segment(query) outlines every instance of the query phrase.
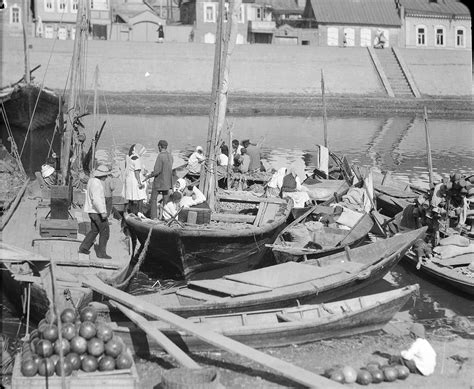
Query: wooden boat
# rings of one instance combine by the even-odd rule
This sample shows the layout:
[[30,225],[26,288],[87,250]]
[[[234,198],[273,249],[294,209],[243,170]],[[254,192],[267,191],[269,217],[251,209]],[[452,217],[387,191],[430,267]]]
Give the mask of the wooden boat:
[[[52,293],[50,260],[57,264],[53,275],[57,278],[60,299],[57,303],[59,309],[69,306],[81,307],[89,302],[93,296],[91,290],[82,286],[77,277],[91,274],[96,275],[102,274],[102,278],[112,284],[120,286],[127,276],[132,255],[129,243],[121,231],[119,221],[111,221],[111,231],[108,245],[112,260],[98,260],[93,249],[90,255],[79,254],[78,249],[84,235],[90,225],[88,216],[81,210],[74,210],[71,206],[72,175],[74,168],[70,162],[70,155],[76,156],[76,150],[73,134],[77,119],[82,115],[77,105],[81,77],[73,76],[69,87],[68,116],[67,124],[61,139],[61,153],[60,178],[62,185],[52,185],[49,197],[40,195],[30,198],[20,198],[14,214],[2,231],[2,242],[0,248],[0,260],[2,271],[2,285],[3,293],[21,313],[23,307],[30,306],[26,313],[28,319],[38,320],[43,317],[50,305]],[[78,1],[75,41],[71,74],[78,75],[84,62],[83,50],[87,37],[89,22],[87,18],[90,14],[85,1]]]
[[[59,112],[60,100],[59,94],[33,81],[31,73],[39,67],[30,70],[28,37],[24,28],[23,30],[25,65],[25,74],[19,81],[0,89],[0,99],[2,114],[0,121],[2,143],[13,153],[16,144],[19,148],[19,153],[26,171],[30,175],[34,174],[35,169],[43,164],[48,156],[49,146],[48,142],[50,142],[54,150],[59,150],[59,140],[54,135]],[[24,24],[28,19],[29,7],[24,7],[21,13],[24,18]]]
[[[60,298],[58,302],[60,310],[66,307],[74,306],[79,309],[92,301],[92,290],[82,287],[80,277],[92,274],[100,276],[104,280],[118,286],[127,278],[132,255],[129,242],[125,240],[120,230],[120,223],[116,221],[112,222],[110,237],[108,245],[112,260],[98,259],[92,249],[90,255],[79,254],[78,249],[82,240],[80,234],[77,238],[55,237],[45,237],[40,234],[40,220],[49,212],[49,207],[42,206],[37,199],[22,199],[11,221],[2,232],[2,242],[0,242],[0,267],[2,271],[2,293],[9,300],[19,313],[23,313],[24,306],[23,300],[30,299],[30,320],[39,321],[50,307],[50,303],[52,295],[51,284],[51,259],[56,263],[56,270],[54,274]],[[87,228],[86,215],[81,210],[72,214],[78,219],[80,232]]]
[[[277,264],[292,261],[299,262],[317,258],[344,250],[346,246],[355,247],[364,241],[375,224],[370,214],[364,213],[354,226],[350,229],[342,229],[325,226],[319,228],[315,231],[311,231],[309,227],[312,217],[318,214],[323,214],[334,210],[330,207],[325,207],[315,206],[290,224],[278,235],[274,243],[270,245]],[[295,241],[294,234],[300,238]]]
[[[329,338],[335,338],[354,335],[381,329],[406,303],[411,297],[418,293],[420,287],[416,284],[402,288],[380,293],[315,305],[301,305],[297,307],[252,311],[219,315],[197,316],[191,317],[187,320],[197,324],[252,347],[257,348],[275,347],[312,342]],[[133,324],[129,322],[113,322],[114,332],[120,336],[131,350],[138,352],[151,352],[160,351],[161,347],[150,337]],[[175,343],[187,351],[196,352],[212,350],[214,346],[204,342],[194,336],[171,327],[163,322],[156,321],[151,323]]]
[[[470,295],[470,296],[474,296],[474,272],[468,270],[468,266],[474,261],[474,254],[468,254],[443,260],[435,259],[427,260],[423,261],[419,270],[413,270],[418,271],[437,281],[441,282],[444,286],[453,287],[457,290]],[[413,251],[409,251],[403,260],[415,268],[418,261],[416,255]]]
[[380,279],[396,265],[415,240],[423,236],[427,228],[423,228],[378,241],[374,243],[316,259],[309,260],[304,263],[289,262],[238,274],[227,275],[219,279],[189,281],[186,287],[165,290],[140,296],[141,299],[185,317],[201,315],[230,313],[261,309],[281,308],[306,303],[327,302],[352,293]]
[[[124,219],[128,226],[134,233],[142,244],[146,241],[148,234],[151,228],[151,239],[142,269],[154,273],[158,266],[168,272],[177,273],[178,277],[186,279],[214,278],[227,274],[250,270],[262,264],[270,252],[265,245],[273,242],[276,236],[284,227],[292,205],[291,201],[275,198],[262,198],[243,192],[226,192],[219,195],[221,211],[211,213],[210,209],[204,209],[199,205],[188,210],[186,219],[179,223],[168,223],[164,221],[153,221],[149,219],[142,219],[132,214],[124,213]],[[202,224],[190,223],[190,215],[194,210],[200,215],[207,214],[210,219]],[[228,213],[237,207],[241,213]]]
[[[125,223],[142,244],[151,231],[151,239],[143,269],[151,269],[160,263],[165,267],[165,271],[175,269],[179,277],[187,279],[210,278],[254,268],[262,262],[269,251],[265,244],[272,243],[279,231],[283,228],[291,209],[292,202],[288,200],[262,198],[250,195],[246,198],[232,194],[221,194],[217,197],[218,178],[217,154],[221,144],[219,139],[225,126],[228,89],[229,61],[236,38],[237,30],[230,22],[226,26],[222,20],[218,25],[217,35],[223,38],[216,40],[211,102],[209,113],[209,125],[206,143],[205,160],[199,186],[207,200],[207,206],[198,206],[180,211],[178,217],[179,222],[145,220],[130,214],[124,214]],[[226,35],[222,36],[223,29],[228,28]]]

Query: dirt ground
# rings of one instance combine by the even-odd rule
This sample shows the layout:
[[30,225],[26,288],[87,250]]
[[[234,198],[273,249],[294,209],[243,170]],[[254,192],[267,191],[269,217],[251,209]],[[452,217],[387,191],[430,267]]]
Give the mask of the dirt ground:
[[[357,369],[372,361],[377,361],[384,365],[388,360],[373,353],[377,351],[392,354],[409,346],[412,341],[407,334],[396,334],[380,331],[373,334],[360,335],[349,338],[326,340],[308,344],[261,350],[272,356],[319,374],[323,373],[325,369],[338,364],[351,366]],[[437,366],[434,374],[427,377],[411,374],[405,381],[385,382],[369,385],[380,389],[389,388],[415,388],[419,389],[474,388],[474,336],[467,334],[461,336],[445,332],[441,336],[427,330],[429,341],[437,353]],[[287,387],[300,388],[301,386],[279,376],[247,359],[224,352],[192,354],[193,359],[203,367],[213,367],[218,370],[221,384],[227,388],[282,388]],[[137,359],[137,366],[140,377],[140,387],[144,389],[161,388],[161,372],[176,366],[165,353]],[[362,387],[360,384],[344,384],[348,388]]]
[[[325,100],[326,111],[328,116],[335,115],[361,116],[372,117],[383,114],[402,115],[423,115],[424,107],[427,108],[428,118],[474,119],[474,100],[470,98],[431,98],[415,99],[391,98],[375,95],[362,96],[352,95],[328,96]],[[109,92],[106,96],[107,106],[100,107],[101,112],[107,111],[112,114],[150,115],[154,114],[165,115],[208,115],[211,101],[209,94],[192,93],[140,92],[118,93]],[[229,115],[236,116],[267,116],[271,115],[286,116],[300,116],[323,115],[323,103],[320,96],[302,95],[281,95],[231,94],[229,98],[227,110]]]

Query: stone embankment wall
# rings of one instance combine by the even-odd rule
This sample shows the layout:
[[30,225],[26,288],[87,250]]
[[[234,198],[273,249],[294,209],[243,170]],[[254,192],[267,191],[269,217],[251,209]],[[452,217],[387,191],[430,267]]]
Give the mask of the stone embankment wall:
[[[338,48],[307,46],[239,45],[235,49],[231,59],[230,91],[254,94],[312,95],[321,93],[321,71],[323,69],[327,95],[355,95],[386,96],[365,48]],[[209,93],[211,84],[214,55],[214,45],[190,43],[155,43],[104,41],[88,41],[87,72],[86,89],[92,89],[94,68],[98,65],[100,72],[100,86],[101,91],[120,92],[166,92]],[[472,88],[471,51],[400,49],[421,93],[426,96],[470,96]],[[64,89],[72,56],[73,42],[41,39],[31,39],[31,68],[41,63],[41,68],[34,73],[37,81],[44,81],[44,85],[53,89]],[[24,70],[22,39],[2,36],[1,76],[0,84],[4,86],[21,78]]]

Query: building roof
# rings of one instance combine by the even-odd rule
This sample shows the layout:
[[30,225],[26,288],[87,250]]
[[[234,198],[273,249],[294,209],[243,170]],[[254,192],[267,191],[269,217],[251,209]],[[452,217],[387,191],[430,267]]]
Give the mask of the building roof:
[[454,16],[471,18],[469,9],[466,5],[459,1],[455,0],[398,0],[401,5],[405,8],[405,15],[412,16],[433,16],[437,15],[442,16]]
[[276,13],[283,13],[302,14],[304,10],[304,5],[299,5],[297,0],[255,0],[255,4],[263,5],[271,9]]
[[143,3],[128,3],[114,6],[113,7],[113,15],[117,15],[127,23],[131,17],[132,18],[137,15],[147,11],[151,12],[155,14],[155,10],[151,7]]
[[315,18],[318,23],[329,24],[350,24],[365,25],[388,26],[401,26],[401,21],[394,0],[307,0],[312,8],[312,15],[311,10],[305,9],[305,17],[310,18]]

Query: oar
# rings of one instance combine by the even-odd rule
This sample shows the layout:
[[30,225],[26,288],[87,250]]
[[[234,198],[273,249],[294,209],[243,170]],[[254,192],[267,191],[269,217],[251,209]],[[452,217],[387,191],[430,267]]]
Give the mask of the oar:
[[182,366],[192,369],[198,369],[201,367],[157,328],[142,316],[121,304],[115,301],[110,301],[111,305],[118,309],[147,334],[158,342],[160,346]]

